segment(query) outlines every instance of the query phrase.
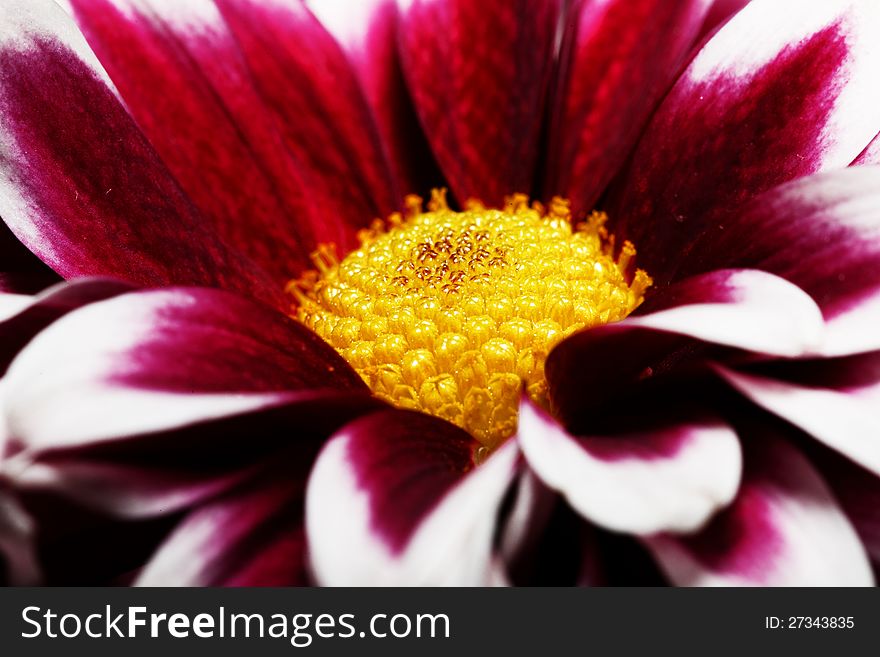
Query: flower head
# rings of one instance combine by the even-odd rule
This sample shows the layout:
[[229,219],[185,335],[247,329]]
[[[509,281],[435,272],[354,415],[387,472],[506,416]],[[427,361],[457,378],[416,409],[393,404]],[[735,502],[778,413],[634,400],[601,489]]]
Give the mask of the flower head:
[[362,3],[232,0],[7,0],[0,9],[0,321],[0,550],[12,583],[343,584],[671,583],[676,584],[872,584],[879,551],[880,452],[876,447],[880,296],[880,91],[880,9],[874,0],[674,0],[485,0],[366,0]]

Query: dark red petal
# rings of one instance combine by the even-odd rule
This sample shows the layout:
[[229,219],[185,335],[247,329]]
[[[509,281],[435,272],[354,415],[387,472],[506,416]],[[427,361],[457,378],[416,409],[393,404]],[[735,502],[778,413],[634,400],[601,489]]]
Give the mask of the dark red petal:
[[780,183],[823,170],[847,167],[880,129],[880,100],[875,79],[880,66],[880,52],[874,46],[880,36],[880,5],[870,1],[837,1],[806,4],[793,0],[751,3],[726,24],[702,49],[667,96],[644,135],[611,209],[618,236],[631,239],[639,250],[640,264],[661,284],[676,277],[681,261],[693,250],[695,239],[707,231],[719,232],[741,203]]
[[25,298],[24,303],[12,314],[0,313],[0,377],[4,374],[9,364],[17,353],[39,332],[61,316],[86,304],[112,297],[131,290],[131,286],[120,282],[103,279],[84,279],[69,283],[62,283],[32,298]]
[[549,355],[545,367],[553,408],[568,428],[581,428],[579,418],[588,417],[612,400],[633,394],[638,387],[655,384],[659,380],[685,373],[709,359],[721,357],[719,346],[747,352],[793,357],[814,349],[822,337],[823,323],[818,309],[809,297],[790,283],[766,273],[752,270],[723,270],[691,278],[658,291],[645,303],[647,312],[619,322],[579,332],[560,343]]
[[731,507],[717,516],[703,531],[691,537],[656,536],[645,541],[672,582],[679,585],[849,586],[873,584],[873,576],[863,546],[826,484],[802,454],[772,433],[752,430],[746,442],[744,479],[739,494]]
[[690,0],[671,2],[663,0],[579,0],[573,3],[566,16],[561,55],[561,75],[555,95],[546,177],[548,193],[559,194],[571,200],[575,213],[591,210],[602,192],[635,144],[654,108],[669,87],[696,38],[710,0]]
[[302,525],[302,480],[286,477],[277,469],[256,475],[253,480],[194,510],[186,516],[163,542],[144,567],[134,584],[142,586],[294,586],[307,584],[304,533]]
[[133,522],[124,522],[90,511],[56,495],[38,492],[23,494],[23,506],[35,523],[35,546],[41,573],[40,585],[128,585],[161,540],[173,526],[176,518],[169,516]]
[[700,38],[710,35],[751,2],[751,0],[712,0],[703,24],[700,31]]
[[180,184],[225,242],[247,254],[273,276],[279,286],[310,265],[309,254],[317,245],[309,224],[314,210],[291,158],[273,124],[273,115],[257,93],[238,47],[216,8],[204,1],[176,3],[123,0],[72,0],[75,18],[124,99],[127,107]]
[[700,528],[713,514],[730,503],[736,494],[741,472],[740,446],[735,432],[721,420],[694,414],[667,423],[660,420],[640,429],[611,436],[592,435],[576,436],[568,434],[553,418],[527,401],[521,407],[517,438],[530,466],[548,486],[560,492],[579,513],[591,522],[611,530],[645,535],[663,531],[690,532]]
[[292,155],[317,213],[310,227],[320,242],[333,242],[345,250],[359,246],[355,231],[367,226],[373,218],[386,216],[397,207],[398,197],[375,124],[361,88],[346,56],[334,39],[301,2],[267,3],[250,0],[215,0],[236,41],[259,92],[271,112],[285,145]]
[[475,469],[474,455],[480,444],[462,430],[437,418],[409,411],[392,410],[364,417],[342,428],[322,450],[308,483],[306,524],[312,564],[317,580],[323,584],[485,584],[491,575],[493,563],[492,542],[500,504],[517,471],[516,445],[511,441]]
[[718,371],[730,384],[756,404],[781,417],[829,447],[843,454],[880,477],[880,420],[877,410],[880,399],[880,351],[848,357],[768,363],[741,370],[719,367]]
[[380,402],[365,394],[319,392],[290,394],[284,403],[218,419],[201,421],[164,431],[128,436],[84,445],[51,447],[14,454],[5,461],[9,477],[19,491],[52,491],[78,503],[111,516],[123,518],[141,518],[178,512],[220,492],[250,476],[267,461],[276,461],[283,452],[288,475],[303,481],[319,447],[330,434],[351,419],[382,408]]
[[853,162],[851,166],[872,165],[880,164],[880,134],[878,134],[865,148]]
[[311,0],[307,4],[330,32],[334,34],[350,59],[362,85],[380,132],[399,191],[404,194],[418,194],[424,196],[433,188],[442,187],[442,178],[420,125],[403,74],[398,46],[399,34],[399,11],[395,0],[366,0],[356,3],[345,0]]
[[239,290],[281,306],[285,295],[252,263],[229,251],[214,235],[122,106],[100,67],[67,16],[54,2],[13,0],[0,9],[0,22],[15,35],[0,37],[0,103],[3,119],[0,134],[0,166],[4,175],[0,189],[0,214],[19,240],[62,276],[113,276],[141,285],[202,284]]
[[558,0],[485,0],[477,3],[467,0],[414,0],[402,13],[400,39],[404,70],[418,113],[434,153],[458,201],[472,198],[499,205],[505,196],[514,192],[530,192],[536,164],[541,119],[554,58],[556,27],[561,4]]
[[821,351],[830,354],[843,354],[880,348],[880,334],[874,329],[880,320],[880,167],[858,167],[819,175],[786,184],[766,192],[725,220],[723,230],[709,231],[695,242],[693,250],[679,261],[682,273],[688,274],[717,267],[752,267],[771,272],[793,282],[812,296],[819,305],[828,324],[828,333]]
[[305,327],[267,307],[228,293],[204,288],[175,288],[122,295],[72,312],[42,332],[13,362],[4,380],[3,408],[10,433],[32,450],[73,445],[162,430],[212,418],[224,417],[284,403],[293,392],[325,389],[366,393],[364,382],[333,349]]

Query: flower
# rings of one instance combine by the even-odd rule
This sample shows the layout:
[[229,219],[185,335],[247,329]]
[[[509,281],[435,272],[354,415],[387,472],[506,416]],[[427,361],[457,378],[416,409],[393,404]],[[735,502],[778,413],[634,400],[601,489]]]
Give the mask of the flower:
[[[325,2],[210,0],[7,0],[0,11],[0,214],[9,230],[1,234],[0,363],[0,548],[12,583],[263,584],[497,584],[501,583],[872,584],[880,549],[877,383],[880,262],[878,183],[880,9],[873,0],[676,1],[447,0]],[[434,289],[456,272],[452,245],[429,254],[435,229],[486,254],[467,261],[481,272],[493,256],[510,276],[465,282],[479,309],[491,298],[498,316],[483,327],[465,301],[436,309],[421,329],[400,308],[384,265],[402,267],[406,289]],[[437,371],[441,320],[448,333],[492,347],[478,358]],[[445,185],[464,210],[450,210],[438,195],[426,213],[405,199]],[[541,292],[535,306],[560,327],[551,335],[515,301]],[[377,339],[405,334],[413,381],[400,354]],[[433,268],[422,276],[406,255],[424,244]],[[372,277],[348,297],[335,282],[365,273]],[[524,191],[549,202],[532,208],[516,194]],[[437,403],[453,386],[460,404]]]

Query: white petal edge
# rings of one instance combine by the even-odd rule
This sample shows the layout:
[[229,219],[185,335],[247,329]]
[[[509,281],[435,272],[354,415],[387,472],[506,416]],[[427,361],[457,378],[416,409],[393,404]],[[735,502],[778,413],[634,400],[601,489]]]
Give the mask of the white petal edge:
[[699,529],[718,510],[729,504],[736,495],[742,470],[742,456],[738,439],[734,431],[723,424],[694,424],[686,443],[670,458],[659,456],[648,459],[626,456],[609,463],[593,456],[574,441],[559,424],[527,401],[521,405],[517,436],[527,462],[544,483],[564,496],[572,507],[589,520],[609,530],[644,535],[665,531],[687,533]]
[[717,364],[715,369],[728,383],[754,403],[786,420],[812,436],[817,440],[846,456],[880,477],[880,390],[875,390],[873,397],[874,404],[869,404],[856,393],[846,393],[833,390],[802,387],[790,383],[738,372]]
[[514,441],[509,441],[478,467],[468,473],[420,524],[401,554],[394,555],[370,526],[370,504],[367,492],[359,487],[348,461],[347,438],[342,434],[328,443],[317,460],[308,483],[306,497],[306,527],[311,567],[318,584],[330,586],[480,586],[503,583],[496,557],[491,553],[496,524],[494,520],[501,500],[515,476],[519,451]]

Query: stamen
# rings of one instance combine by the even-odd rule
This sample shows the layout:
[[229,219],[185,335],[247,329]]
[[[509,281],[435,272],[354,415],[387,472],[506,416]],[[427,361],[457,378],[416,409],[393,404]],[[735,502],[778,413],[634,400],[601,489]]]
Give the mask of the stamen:
[[408,196],[404,212],[375,222],[358,234],[362,246],[339,262],[333,245],[323,245],[312,255],[316,271],[308,272],[287,287],[294,298],[294,317],[323,337],[342,354],[378,396],[399,407],[428,412],[465,428],[490,450],[515,432],[519,397],[523,389],[538,404],[548,404],[543,368],[547,355],[559,341],[581,329],[623,319],[639,305],[652,281],[644,270],[629,274],[636,248],[626,241],[618,253],[605,226],[607,215],[595,212],[573,228],[569,203],[556,197],[545,207],[521,194],[510,195],[503,210],[489,209],[477,201],[469,201],[461,213],[448,208],[445,190],[434,190],[424,212],[421,198]]

